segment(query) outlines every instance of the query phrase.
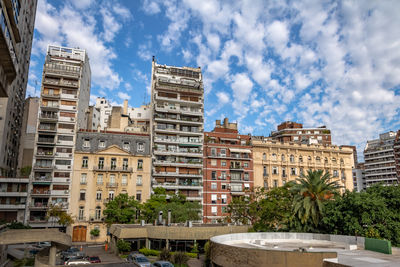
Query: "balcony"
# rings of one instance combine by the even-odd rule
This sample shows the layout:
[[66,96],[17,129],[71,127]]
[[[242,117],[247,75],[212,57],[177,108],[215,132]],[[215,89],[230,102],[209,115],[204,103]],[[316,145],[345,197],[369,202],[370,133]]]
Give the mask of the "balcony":
[[33,184],[47,184],[47,185],[51,183],[52,181],[52,177],[50,175],[48,176],[34,177],[32,181]]
[[62,140],[58,140],[57,143],[59,145],[68,146],[72,146],[74,145],[73,141]]
[[76,111],[76,106],[64,105],[60,105],[60,109],[65,110],[72,111]]
[[64,165],[56,164],[55,167],[55,169],[60,170],[70,170],[72,169],[71,165]]
[[48,99],[50,98],[51,99],[58,99],[60,98],[60,94],[53,94],[55,93],[51,94],[47,93],[48,94],[42,93],[41,92],[41,96]]
[[244,167],[243,166],[239,166],[231,165],[230,168],[231,171],[244,171]]
[[38,138],[37,143],[40,144],[38,143],[42,144],[53,145],[55,144],[55,139],[53,138]]
[[41,104],[40,107],[42,110],[51,110],[53,111],[58,110],[59,106],[60,105],[56,104],[49,106]]
[[101,166],[95,166],[93,167],[93,171],[104,172],[133,172],[133,168],[131,167],[112,167],[114,166],[108,167],[103,166],[99,165]]
[[57,131],[57,127],[56,126],[52,127],[47,127],[41,126],[39,123],[38,131],[43,132],[55,132]]
[[48,151],[37,151],[36,156],[39,157],[53,157],[54,154],[52,150],[50,152],[50,150]]
[[52,190],[51,192],[51,196],[65,196],[69,195],[69,190]]
[[118,187],[118,183],[107,183],[106,186],[108,188],[114,188]]
[[79,71],[75,71],[67,70],[59,68],[49,67],[51,66],[46,66],[44,70],[45,73],[47,77],[47,75],[54,76],[69,77],[77,79],[79,79]]
[[[1,64],[4,70],[4,73],[7,79],[7,83],[10,84],[15,78],[17,74],[18,63],[14,48],[13,43],[10,37],[10,33],[7,27],[3,27],[1,24],[0,33],[0,50]],[[7,97],[9,92],[0,90],[0,97]],[[4,16],[2,10],[0,10],[0,18],[2,19],[1,23],[3,24]]]
[[46,190],[32,189],[31,191],[31,195],[34,196],[50,196],[52,192],[50,191],[52,190]]
[[58,119],[58,118],[57,114],[40,114],[39,119],[40,117],[40,121],[57,121]]
[[166,176],[171,177],[186,177],[201,178],[203,175],[199,173],[200,174],[187,173],[169,172],[158,172],[154,170],[153,171],[153,176],[157,176],[164,177]]
[[189,141],[184,139],[172,138],[160,138],[156,136],[155,138],[154,136],[154,141],[158,143],[178,144],[182,145],[197,146],[197,147],[202,145],[202,140],[195,141],[191,140]]
[[34,166],[34,169],[39,169],[50,170],[54,168],[54,165],[45,165],[37,164],[37,162]]
[[200,99],[197,101],[191,101],[182,99],[174,98],[163,97],[156,94],[155,97],[156,100],[162,100],[175,103],[181,103],[191,105],[201,105],[203,104],[201,99]]
[[69,184],[70,182],[70,178],[60,177],[54,177],[52,180],[52,182],[57,183],[65,183]]
[[55,155],[55,157],[60,158],[68,158],[68,159],[72,157],[72,153],[68,153],[56,152]]
[[59,120],[61,122],[74,122],[76,121],[75,117],[60,117]]
[[61,93],[60,96],[61,99],[71,99],[75,100],[77,99],[77,95],[73,94],[65,94]]
[[159,150],[154,150],[154,154],[157,155],[174,155],[181,156],[194,157],[198,157],[202,158],[203,157],[203,153],[201,150],[195,151],[197,150],[190,150],[180,149],[173,151],[169,150],[165,150],[157,149]]
[[48,203],[36,202],[37,203],[33,203],[29,205],[29,209],[32,210],[46,210],[49,206],[49,204]]
[[57,132],[61,134],[72,134],[76,131],[74,129],[60,128],[58,128]]
[[160,187],[168,189],[188,189],[197,190],[201,190],[203,187],[202,183],[191,183],[193,184],[186,183],[186,184],[181,182],[177,183],[169,183],[167,182],[161,183],[156,182],[152,184],[152,187]]
[[178,166],[187,167],[202,168],[203,166],[203,162],[195,162],[191,161],[185,162],[172,161],[160,160],[155,160],[153,163],[154,166]]

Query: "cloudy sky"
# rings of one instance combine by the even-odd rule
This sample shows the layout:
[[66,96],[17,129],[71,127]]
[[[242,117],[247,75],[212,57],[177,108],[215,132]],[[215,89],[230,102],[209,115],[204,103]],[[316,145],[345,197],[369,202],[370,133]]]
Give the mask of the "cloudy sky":
[[138,106],[149,101],[149,92],[152,55],[156,57],[158,63],[170,65],[201,67],[204,75],[206,131],[211,130],[215,120],[228,116],[231,121],[237,121],[243,134],[268,135],[281,121],[290,120],[300,122],[307,126],[325,125],[332,130],[333,143],[338,144],[355,144],[361,153],[367,139],[377,138],[379,133],[400,128],[400,1],[266,1],[260,0],[238,1],[190,0],[175,1],[157,0],[114,1],[74,0],[67,1],[39,0],[37,12],[28,94],[33,95],[39,91],[45,50],[48,44],[56,44],[87,49],[90,59],[92,74],[91,99],[102,95],[118,105],[128,98],[131,106]]

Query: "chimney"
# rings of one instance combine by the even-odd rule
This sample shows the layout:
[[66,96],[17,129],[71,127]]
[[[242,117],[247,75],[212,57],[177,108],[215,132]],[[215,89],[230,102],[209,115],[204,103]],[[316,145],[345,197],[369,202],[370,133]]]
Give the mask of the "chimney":
[[219,126],[221,126],[221,120],[216,120],[216,124],[217,128]]
[[224,118],[224,128],[228,128],[229,122],[228,123],[228,118]]
[[162,219],[163,215],[163,211],[159,211],[158,225],[159,224],[160,226],[163,222],[163,217]]
[[125,99],[123,105],[123,114],[126,115],[128,114],[128,100]]
[[171,224],[171,211],[169,208],[168,213],[168,224],[166,225],[170,226]]

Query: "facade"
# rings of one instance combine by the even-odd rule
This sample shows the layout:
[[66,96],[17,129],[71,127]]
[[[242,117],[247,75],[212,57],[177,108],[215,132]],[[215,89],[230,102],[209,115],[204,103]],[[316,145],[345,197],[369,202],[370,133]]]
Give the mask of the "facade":
[[396,168],[396,173],[398,181],[400,181],[400,130],[398,130],[396,136],[394,146],[394,152]]
[[87,113],[87,124],[86,129],[95,130],[99,129],[101,127],[100,124],[101,114],[99,109],[94,106],[89,106]]
[[353,167],[352,173],[353,171],[353,176],[354,190],[358,192],[360,192],[365,189],[366,189],[365,172],[365,170],[364,163],[358,163],[354,169]]
[[326,144],[331,145],[331,131],[324,126],[317,127],[313,128],[303,128],[303,124],[299,123],[287,121],[282,123],[277,127],[277,131],[272,131],[270,137],[274,140],[282,142],[292,142],[300,144],[321,144],[325,145]]
[[[150,141],[149,135],[143,135],[127,133],[122,133],[102,131],[98,132],[82,131],[77,133],[71,189],[71,196],[69,212],[75,221],[68,231],[71,235],[73,241],[86,242],[102,242],[106,241],[107,228],[104,222],[103,212],[106,204],[116,196],[123,193],[133,196],[140,201],[146,201],[150,195],[150,172],[151,168]],[[100,235],[94,239],[90,236],[90,231],[96,228],[100,230]]]
[[374,184],[383,182],[385,185],[389,185],[398,184],[398,180],[396,174],[396,168],[394,150],[394,145],[396,137],[396,133],[392,131],[386,133],[380,134],[379,139],[372,140],[368,140],[364,151],[365,169],[366,188]]
[[284,143],[273,141],[266,141],[262,139],[252,139],[253,150],[254,170],[254,185],[258,187],[263,187],[268,188],[282,186],[287,182],[295,179],[303,173],[306,174],[307,170],[322,170],[325,172],[329,172],[334,180],[338,181],[340,185],[351,191],[353,190],[353,183],[352,168],[354,167],[353,150],[349,148],[341,148],[337,146],[315,145],[308,145],[291,143]]
[[109,102],[108,100],[103,97],[98,97],[96,100],[96,104],[93,106],[96,108],[100,111],[100,129],[103,130],[107,127],[108,123],[108,119],[111,114],[112,106]]
[[230,123],[226,117],[223,123],[218,119],[213,132],[204,132],[204,149],[203,172],[203,223],[215,223],[228,215],[225,211],[227,206],[234,197],[245,195],[247,190],[253,188],[253,163],[251,150],[250,135],[240,135],[237,128],[237,123]]
[[28,77],[29,66],[36,12],[37,0],[26,1],[10,0],[0,0],[0,103],[0,177],[16,177],[17,173],[18,157],[19,148],[25,97]]
[[91,74],[88,57],[84,50],[49,45],[43,72],[37,132],[35,139],[32,173],[30,179],[28,206],[26,220],[33,227],[55,226],[46,220],[46,211],[50,206],[55,204],[67,210],[70,196],[70,180],[72,176],[72,170],[76,133],[78,129],[85,128],[87,124],[86,115],[89,102]]
[[138,108],[128,107],[127,111],[128,110],[127,114],[128,114],[132,122],[129,126],[127,130],[127,131],[131,132],[135,132],[150,133],[150,127],[151,109],[150,105],[143,105]]
[[166,189],[167,193],[180,193],[186,196],[188,200],[202,202],[202,197],[203,139],[203,123],[204,119],[203,100],[203,86],[201,68],[177,67],[157,64],[153,58],[152,67],[151,98],[152,117],[151,122],[151,136],[153,159],[152,182],[153,188],[158,187],[162,187]]

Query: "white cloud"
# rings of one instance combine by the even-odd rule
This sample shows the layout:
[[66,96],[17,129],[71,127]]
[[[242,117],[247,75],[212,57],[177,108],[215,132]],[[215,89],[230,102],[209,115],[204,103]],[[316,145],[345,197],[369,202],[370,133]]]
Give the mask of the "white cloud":
[[158,1],[146,0],[144,0],[143,5],[143,7],[142,7],[146,14],[153,15],[159,13],[161,11],[160,7],[160,3],[159,5]]
[[130,100],[131,96],[126,93],[122,92],[118,92],[118,94],[117,94],[120,99],[123,100]]
[[228,94],[225,92],[219,91],[221,92],[217,92],[216,95],[218,99],[218,103],[221,105],[227,104],[230,100],[229,94]]

